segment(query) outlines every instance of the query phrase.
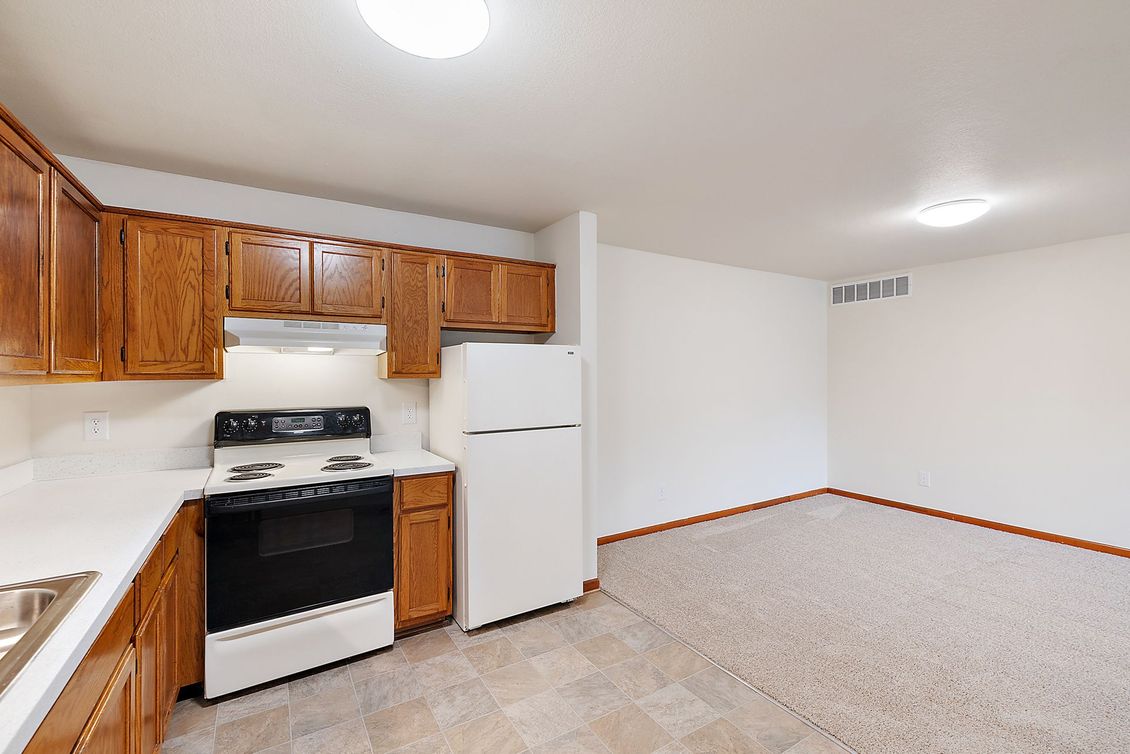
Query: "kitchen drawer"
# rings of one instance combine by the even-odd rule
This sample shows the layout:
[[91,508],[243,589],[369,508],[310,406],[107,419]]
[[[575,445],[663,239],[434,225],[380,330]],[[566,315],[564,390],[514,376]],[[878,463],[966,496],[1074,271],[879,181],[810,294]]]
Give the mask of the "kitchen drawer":
[[453,475],[449,472],[444,473],[401,478],[396,480],[397,505],[400,512],[445,505],[449,505],[451,501]]

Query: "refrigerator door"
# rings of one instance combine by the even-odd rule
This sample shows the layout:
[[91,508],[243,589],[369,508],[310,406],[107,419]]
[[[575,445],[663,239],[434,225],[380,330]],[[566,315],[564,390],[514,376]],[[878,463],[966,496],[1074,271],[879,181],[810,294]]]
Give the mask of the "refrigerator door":
[[581,367],[580,348],[572,346],[488,343],[470,343],[463,346],[466,350],[464,369],[466,408],[464,431],[470,433],[532,428],[569,426],[581,424]]
[[522,613],[575,598],[582,593],[583,570],[582,557],[581,446],[580,427],[468,436],[456,513],[457,576],[454,611],[458,623],[467,630]]

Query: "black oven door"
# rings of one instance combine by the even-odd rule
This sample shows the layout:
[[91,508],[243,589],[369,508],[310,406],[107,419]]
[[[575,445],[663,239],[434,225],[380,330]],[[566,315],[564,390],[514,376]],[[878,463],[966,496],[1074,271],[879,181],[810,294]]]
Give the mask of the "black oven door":
[[387,591],[393,587],[393,514],[392,477],[385,477],[340,483],[212,496],[205,503],[206,626],[209,633],[220,631]]

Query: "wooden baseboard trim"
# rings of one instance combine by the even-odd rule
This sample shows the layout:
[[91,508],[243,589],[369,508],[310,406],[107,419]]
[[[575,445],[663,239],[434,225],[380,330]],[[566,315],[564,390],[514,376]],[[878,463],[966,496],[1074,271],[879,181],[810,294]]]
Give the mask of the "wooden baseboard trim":
[[587,593],[599,590],[600,588],[600,583],[599,578],[585,580],[583,583],[583,593]]
[[829,487],[828,492],[836,495],[916,513],[1019,535],[1116,556],[1130,558],[1130,549],[1027,528],[901,502]]
[[598,538],[597,542],[598,546],[627,539],[730,516],[761,509],[784,503],[803,499],[828,492],[828,488],[819,488],[799,493],[686,518],[605,536]]

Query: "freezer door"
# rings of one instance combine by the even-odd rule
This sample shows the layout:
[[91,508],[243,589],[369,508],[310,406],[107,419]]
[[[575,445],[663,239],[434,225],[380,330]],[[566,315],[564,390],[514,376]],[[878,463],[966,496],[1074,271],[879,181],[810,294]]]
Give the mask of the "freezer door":
[[455,612],[460,624],[465,630],[577,597],[582,593],[583,565],[580,428],[574,427],[468,436],[460,503],[455,522],[459,547]]
[[470,433],[517,429],[576,425],[581,423],[581,365],[580,348],[572,346],[488,343],[465,344],[466,418],[465,431]]

